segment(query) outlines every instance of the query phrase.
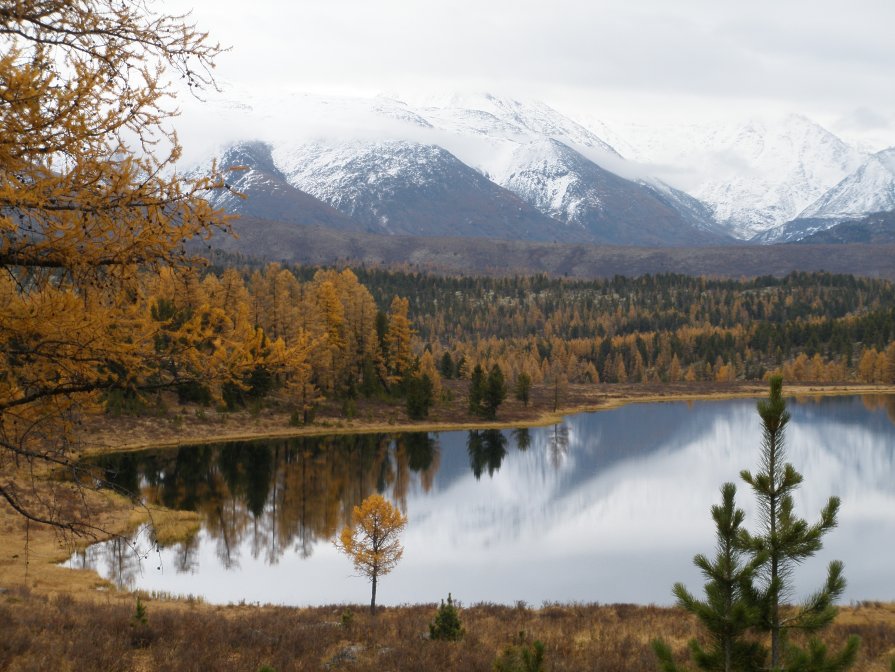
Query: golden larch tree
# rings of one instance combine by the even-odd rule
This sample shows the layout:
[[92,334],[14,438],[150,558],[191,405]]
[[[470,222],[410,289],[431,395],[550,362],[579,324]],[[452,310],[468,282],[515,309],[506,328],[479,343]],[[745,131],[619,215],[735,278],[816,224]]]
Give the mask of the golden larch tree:
[[406,517],[394,506],[379,494],[373,494],[353,509],[351,524],[344,527],[336,543],[337,548],[350,557],[356,570],[362,575],[368,577],[372,586],[370,611],[375,615],[377,584],[379,577],[389,573],[397,564],[404,552],[399,537],[407,523]]
[[411,338],[413,333],[408,315],[409,307],[408,299],[395,296],[392,301],[388,316],[388,326],[385,336],[386,358],[389,380],[392,384],[400,382],[411,370],[414,363],[414,358],[411,348]]
[[[79,533],[93,530],[90,518],[76,518],[69,505],[84,498],[38,497],[34,479],[20,478],[38,463],[71,466],[76,458],[73,430],[80,416],[110,390],[158,389],[178,383],[174,371],[214,380],[230,374],[235,363],[247,364],[245,350],[232,356],[202,305],[193,305],[173,319],[156,316],[144,280],[166,269],[180,277],[193,263],[184,244],[228,226],[221,214],[210,207],[203,194],[224,184],[216,174],[186,182],[174,170],[182,150],[170,126],[174,89],[167,78],[176,76],[194,91],[214,84],[210,73],[220,49],[184,17],[155,13],[146,3],[131,0],[24,0],[0,6],[0,265],[3,271],[0,281],[0,498],[26,517]],[[169,331],[160,347],[160,331]],[[195,277],[189,289],[200,289]]]

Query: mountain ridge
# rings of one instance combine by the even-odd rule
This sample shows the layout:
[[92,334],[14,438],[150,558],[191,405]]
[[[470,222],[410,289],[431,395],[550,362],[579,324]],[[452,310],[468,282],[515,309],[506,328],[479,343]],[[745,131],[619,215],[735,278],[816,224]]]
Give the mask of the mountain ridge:
[[[683,134],[644,131],[639,143],[606,124],[582,123],[545,104],[483,94],[451,96],[412,102],[388,95],[369,99],[313,98],[320,114],[333,115],[335,129],[313,138],[269,143],[268,163],[249,179],[234,179],[236,187],[254,199],[273,203],[249,206],[224,198],[214,204],[267,219],[298,220],[288,212],[288,185],[341,212],[342,220],[328,212],[332,227],[395,234],[450,235],[656,246],[734,244],[747,238],[760,243],[790,242],[834,224],[823,204],[837,203],[839,221],[895,207],[895,185],[889,203],[852,190],[837,198],[836,190],[853,174],[870,165],[884,166],[883,152],[866,156],[811,120],[799,115],[709,126],[689,125]],[[662,159],[710,157],[704,172],[711,177],[685,191],[675,185],[688,180],[663,180]],[[877,186],[894,174],[878,168]],[[631,161],[621,155],[615,145],[634,155]],[[322,220],[322,211],[316,211],[310,222]],[[351,131],[350,119],[364,120]],[[597,127],[611,142],[590,130]]]

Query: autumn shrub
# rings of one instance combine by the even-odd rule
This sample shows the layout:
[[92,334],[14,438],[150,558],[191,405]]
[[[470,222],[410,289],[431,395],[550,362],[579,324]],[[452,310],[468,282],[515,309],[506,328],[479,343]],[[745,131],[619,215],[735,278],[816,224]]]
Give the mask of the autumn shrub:
[[453,603],[451,594],[449,593],[446,604],[443,599],[436,613],[434,621],[430,624],[429,628],[430,638],[434,640],[457,641],[463,637],[464,631],[461,625],[458,612]]

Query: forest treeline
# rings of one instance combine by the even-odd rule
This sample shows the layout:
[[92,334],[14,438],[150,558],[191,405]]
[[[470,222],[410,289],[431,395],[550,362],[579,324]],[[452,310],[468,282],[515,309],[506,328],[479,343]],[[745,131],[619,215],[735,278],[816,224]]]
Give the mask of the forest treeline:
[[[433,357],[414,355],[407,300],[395,296],[386,310],[380,310],[369,292],[351,271],[320,270],[308,281],[300,281],[293,272],[274,264],[254,271],[230,268],[201,275],[195,271],[178,277],[164,269],[147,284],[147,304],[157,331],[155,338],[160,386],[176,388],[180,402],[217,403],[231,410],[275,399],[293,406],[297,423],[308,422],[316,405],[325,398],[352,398],[360,394],[384,394],[400,396],[412,376],[431,369],[430,379],[437,378]],[[215,387],[204,383],[199,364],[207,368],[209,356],[230,369],[232,360],[248,363],[238,378],[224,378],[225,382]],[[145,401],[139,394],[115,391],[107,396],[108,410],[138,410]],[[188,353],[195,352],[196,367]],[[183,338],[184,331],[194,338]]]
[[762,380],[771,372],[780,372],[790,382],[827,382],[840,381],[891,382],[895,376],[895,289],[890,282],[821,273],[794,273],[782,278],[768,276],[747,280],[707,279],[671,274],[583,282],[548,278],[543,276],[500,279],[480,278],[445,278],[374,270],[358,272],[358,277],[378,299],[392,293],[406,292],[419,341],[432,348],[444,347],[468,359],[507,362],[511,379],[523,370],[539,383],[559,376],[571,382],[674,382],[682,380]]
[[[573,281],[542,276],[506,278],[456,278],[380,269],[319,269],[271,264],[264,267],[216,268],[181,281],[162,273],[151,289],[153,316],[163,322],[183,324],[201,314],[206,323],[220,313],[230,329],[252,334],[237,341],[252,349],[257,365],[243,380],[226,384],[218,396],[230,408],[271,398],[285,400],[298,410],[300,422],[307,420],[321,399],[381,395],[400,398],[415,387],[408,382],[426,376],[434,399],[440,398],[443,378],[470,378],[477,364],[486,372],[498,365],[511,388],[522,375],[533,384],[762,380],[772,373],[781,373],[788,382],[895,382],[895,288],[890,282],[823,273],[803,273],[743,280],[712,279],[670,274],[588,281]],[[194,381],[178,387],[182,401],[211,401],[210,392]]]

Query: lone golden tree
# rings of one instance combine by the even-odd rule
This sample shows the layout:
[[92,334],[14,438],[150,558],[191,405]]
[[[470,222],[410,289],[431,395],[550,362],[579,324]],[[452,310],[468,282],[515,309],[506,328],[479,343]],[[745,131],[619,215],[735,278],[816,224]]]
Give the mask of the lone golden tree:
[[183,16],[157,14],[141,0],[0,0],[0,381],[0,498],[25,517],[78,533],[92,532],[94,521],[74,515],[72,504],[85,498],[40,497],[32,478],[36,464],[71,467],[76,457],[76,427],[81,415],[112,389],[133,394],[176,384],[186,378],[217,381],[251,365],[252,344],[223,336],[229,331],[213,311],[198,309],[173,319],[151,303],[144,281],[166,268],[177,282],[193,261],[184,246],[190,239],[228,228],[226,220],[201,197],[208,189],[224,187],[216,174],[186,182],[174,168],[182,150],[170,125],[175,88],[169,78],[180,78],[192,92],[213,85],[212,64],[221,50]]
[[403,548],[399,539],[400,534],[406,526],[407,520],[400,511],[380,495],[374,494],[363,501],[360,506],[354,506],[351,524],[344,527],[336,543],[336,547],[351,558],[357,571],[370,579],[372,586],[370,612],[375,615],[377,584],[379,577],[388,573],[396,566],[403,554]]

